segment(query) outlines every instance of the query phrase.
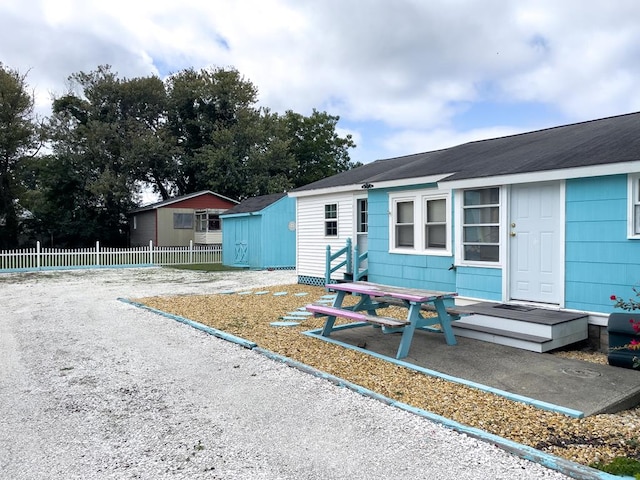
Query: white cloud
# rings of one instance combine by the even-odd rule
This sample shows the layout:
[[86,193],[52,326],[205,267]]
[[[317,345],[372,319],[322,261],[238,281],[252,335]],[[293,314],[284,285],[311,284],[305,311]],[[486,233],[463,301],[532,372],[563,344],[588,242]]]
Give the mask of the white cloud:
[[[593,0],[587,4],[579,0],[459,1],[437,0],[361,1],[349,0],[244,0],[240,3],[217,0],[154,1],[138,0],[4,0],[0,6],[0,62],[28,74],[28,82],[38,93],[38,102],[43,112],[50,103],[50,93],[62,94],[68,75],[109,63],[122,76],[129,77],[174,72],[188,67],[233,66],[258,87],[260,103],[279,113],[289,109],[308,115],[314,107],[347,120],[362,150],[373,158],[402,149],[402,154],[486,134],[495,135],[523,128],[509,118],[496,120],[487,114],[484,123],[457,128],[461,104],[498,101],[517,105],[524,102],[546,104],[559,115],[554,121],[569,122],[640,110],[640,92],[637,87],[640,71],[640,3],[635,0]],[[363,125],[374,122],[387,124],[389,131],[370,134]]]

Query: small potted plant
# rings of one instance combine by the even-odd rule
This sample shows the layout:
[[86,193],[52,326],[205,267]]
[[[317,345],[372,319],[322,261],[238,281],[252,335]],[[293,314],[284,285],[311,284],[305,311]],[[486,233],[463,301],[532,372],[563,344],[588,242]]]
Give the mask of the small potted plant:
[[623,310],[629,313],[615,312],[610,315],[608,320],[609,348],[608,361],[610,365],[618,366],[627,368],[640,369],[640,311],[637,315],[632,312],[640,309],[640,293],[635,286],[632,290],[636,296],[627,300],[612,294],[610,299],[615,302],[614,308]]

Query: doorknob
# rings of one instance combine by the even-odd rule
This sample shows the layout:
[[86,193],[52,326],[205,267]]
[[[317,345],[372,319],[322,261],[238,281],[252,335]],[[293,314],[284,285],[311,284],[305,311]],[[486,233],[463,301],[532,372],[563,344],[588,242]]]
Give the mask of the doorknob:
[[512,232],[514,231],[510,232],[510,236],[513,237],[517,236],[516,235],[516,232]]

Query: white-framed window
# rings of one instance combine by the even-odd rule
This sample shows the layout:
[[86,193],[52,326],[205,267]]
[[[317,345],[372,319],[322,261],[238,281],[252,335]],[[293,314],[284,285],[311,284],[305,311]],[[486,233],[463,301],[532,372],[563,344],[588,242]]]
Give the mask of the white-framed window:
[[219,214],[207,211],[196,211],[196,231],[200,232],[204,232],[221,231],[221,222]]
[[338,235],[337,204],[333,203],[334,204],[325,204],[324,209],[325,213],[324,224],[324,228],[325,236],[329,237]]
[[500,259],[500,187],[490,187],[488,188],[470,189],[462,191],[462,213],[461,217],[462,231],[462,258],[464,262],[498,263]]
[[395,235],[394,248],[415,248],[414,209],[414,200],[399,200],[394,203],[394,231]]
[[357,199],[357,204],[356,208],[357,214],[357,222],[356,229],[357,233],[368,233],[368,198],[363,198],[361,199]]
[[395,253],[408,253],[428,255],[451,255],[451,218],[450,197],[448,193],[436,191],[427,193],[421,190],[420,192],[406,192],[390,195],[390,252]]
[[628,214],[627,216],[628,230],[627,236],[631,239],[640,239],[640,174],[628,174]]
[[425,239],[424,249],[447,249],[447,233],[449,226],[447,222],[447,202],[445,198],[433,198],[435,199],[426,198],[424,208],[425,219],[424,220],[425,230],[424,241]]

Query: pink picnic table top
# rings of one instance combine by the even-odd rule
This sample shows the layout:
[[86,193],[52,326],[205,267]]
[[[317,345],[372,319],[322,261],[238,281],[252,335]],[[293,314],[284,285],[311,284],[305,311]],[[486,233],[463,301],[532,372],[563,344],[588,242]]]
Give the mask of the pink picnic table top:
[[417,302],[421,303],[433,301],[437,299],[443,299],[456,297],[458,293],[429,290],[424,290],[398,287],[361,281],[356,282],[334,283],[325,285],[330,290],[342,291],[361,294],[376,297],[387,296],[411,302]]

